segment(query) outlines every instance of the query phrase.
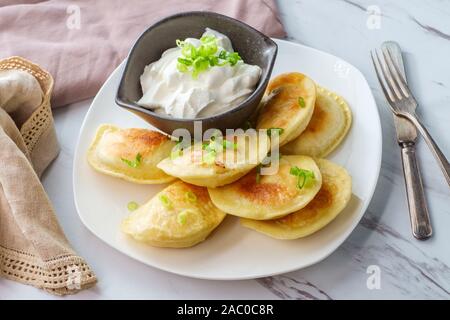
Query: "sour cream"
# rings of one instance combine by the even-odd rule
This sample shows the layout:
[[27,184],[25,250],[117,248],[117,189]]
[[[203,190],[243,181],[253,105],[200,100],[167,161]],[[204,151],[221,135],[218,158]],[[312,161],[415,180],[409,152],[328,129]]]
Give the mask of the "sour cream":
[[[165,51],[159,60],[146,66],[140,79],[143,95],[138,104],[159,113],[168,115],[177,118],[193,119],[220,114],[235,107],[249,96],[254,90],[260,78],[262,70],[259,66],[246,64],[242,60],[233,66],[229,65],[223,66],[213,66],[202,72],[195,79],[190,72],[180,72],[177,68],[178,59],[181,55],[181,48],[175,47]],[[234,52],[230,39],[225,35],[214,30],[207,28],[203,35],[214,35],[217,40],[218,52],[225,50],[229,52]],[[200,39],[188,38],[184,41],[200,47]]]

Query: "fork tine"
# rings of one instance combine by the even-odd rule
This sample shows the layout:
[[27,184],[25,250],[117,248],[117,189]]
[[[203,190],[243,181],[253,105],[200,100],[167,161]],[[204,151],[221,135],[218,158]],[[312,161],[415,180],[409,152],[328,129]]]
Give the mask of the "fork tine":
[[399,70],[397,65],[393,61],[392,55],[390,51],[388,49],[384,49],[383,52],[384,57],[387,62],[388,67],[390,70],[404,95],[404,96],[408,97],[412,96],[412,94],[409,89],[400,71]]
[[395,94],[399,101],[402,97],[402,94],[401,94],[397,85],[394,81],[391,71],[387,68],[387,64],[385,60],[381,58],[378,54],[378,49],[374,52],[376,53],[376,57],[378,61],[382,68],[382,73],[384,77],[386,83],[391,91]]
[[382,49],[382,53],[384,58],[385,64],[390,75],[392,79],[396,82],[392,81],[392,84],[396,87],[394,88],[399,89],[395,91],[399,94],[399,99],[403,98],[402,97],[402,94],[407,97],[409,96],[401,82],[399,78],[399,74],[397,72],[394,68],[394,65],[391,59],[391,58],[386,51]]
[[[396,100],[393,96],[391,91],[385,85],[383,81],[381,66],[379,66],[379,60],[375,59],[374,54],[374,50],[371,50],[370,52],[375,71],[381,88],[386,98],[390,100],[389,102],[393,102]],[[375,54],[376,56],[376,52],[375,50]]]

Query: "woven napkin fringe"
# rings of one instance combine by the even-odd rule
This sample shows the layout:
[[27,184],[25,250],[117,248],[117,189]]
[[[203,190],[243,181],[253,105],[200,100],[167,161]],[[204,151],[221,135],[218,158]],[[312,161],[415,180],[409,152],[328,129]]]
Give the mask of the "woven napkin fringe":
[[57,295],[74,294],[81,290],[86,289],[92,286],[96,283],[96,277],[83,259],[75,255],[71,255],[56,257],[52,260],[39,263],[39,258],[27,253],[17,251],[0,246],[0,270],[2,275],[6,278],[43,289],[48,292]]

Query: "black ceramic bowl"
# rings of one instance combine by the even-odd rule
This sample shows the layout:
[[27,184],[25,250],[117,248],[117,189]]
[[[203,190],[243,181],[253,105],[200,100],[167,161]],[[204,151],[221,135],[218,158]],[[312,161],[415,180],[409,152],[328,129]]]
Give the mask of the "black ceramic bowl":
[[[257,107],[262,98],[270,77],[277,53],[277,44],[268,37],[251,27],[239,21],[226,16],[210,12],[187,12],[168,17],[156,23],[145,31],[138,39],[131,50],[123,73],[116,97],[116,103],[121,107],[125,108],[139,116],[154,126],[170,135],[175,129],[182,128],[188,129],[193,134],[194,132],[194,120],[202,122],[202,132],[212,127],[223,131],[228,128],[238,128],[246,121]],[[228,36],[232,43],[233,47],[240,55],[246,63],[261,66],[262,74],[255,90],[247,99],[230,110],[214,116],[192,119],[184,119],[158,114],[135,103],[143,96],[140,81],[140,77],[146,65],[159,59],[165,50],[176,46],[176,40],[191,37],[200,37],[207,27],[214,29]]]

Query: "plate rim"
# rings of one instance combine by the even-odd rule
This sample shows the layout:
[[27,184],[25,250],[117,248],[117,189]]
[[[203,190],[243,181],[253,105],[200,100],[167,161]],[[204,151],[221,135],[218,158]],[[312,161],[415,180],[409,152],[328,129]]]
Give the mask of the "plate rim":
[[78,216],[84,225],[92,234],[112,248],[130,258],[153,268],[181,276],[197,279],[208,280],[226,281],[255,279],[283,274],[303,269],[316,264],[324,260],[337,250],[348,238],[358,225],[365,214],[373,198],[379,179],[382,160],[382,146],[383,146],[381,121],[379,111],[371,88],[365,76],[357,67],[345,60],[330,53],[314,48],[295,42],[282,39],[272,38],[277,44],[282,43],[297,46],[303,49],[311,50],[316,53],[338,59],[352,67],[364,81],[374,105],[376,117],[375,125],[378,133],[376,137],[378,147],[376,163],[377,162],[375,178],[369,192],[370,195],[360,209],[361,213],[358,218],[354,220],[349,228],[343,232],[330,248],[328,252],[316,260],[305,264],[299,267],[291,267],[263,274],[251,275],[246,274],[241,276],[206,276],[194,273],[184,272],[179,270],[152,264],[136,255],[125,250],[109,242],[98,235],[84,219],[77,201],[78,195],[76,185],[77,178],[76,171],[76,164],[79,157],[80,149],[80,142],[83,131],[84,132],[87,120],[92,111],[92,107],[98,98],[98,94],[110,81],[115,74],[126,62],[126,58],[114,69],[105,81],[93,99],[83,119],[78,135],[72,163],[72,186],[75,206]]

